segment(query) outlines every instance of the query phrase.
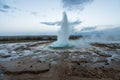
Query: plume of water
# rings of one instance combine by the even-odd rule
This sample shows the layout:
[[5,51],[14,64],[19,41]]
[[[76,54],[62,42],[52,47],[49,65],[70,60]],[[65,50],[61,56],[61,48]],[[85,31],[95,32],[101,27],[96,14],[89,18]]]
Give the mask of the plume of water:
[[68,44],[69,38],[69,26],[66,12],[63,12],[63,17],[61,27],[58,33],[58,36],[57,41],[60,45],[64,45],[64,46]]
[[67,16],[66,12],[63,12],[63,18],[61,23],[61,27],[58,33],[57,40],[58,41],[54,42],[51,46],[50,44],[50,47],[57,48],[61,48],[70,47],[69,44],[69,38],[70,34],[69,29],[69,25]]

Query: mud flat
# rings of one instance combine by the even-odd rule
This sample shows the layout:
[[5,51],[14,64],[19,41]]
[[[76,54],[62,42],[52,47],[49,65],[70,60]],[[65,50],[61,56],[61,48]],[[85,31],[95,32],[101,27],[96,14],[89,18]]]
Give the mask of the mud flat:
[[39,41],[37,42],[30,42],[18,43],[14,43],[0,44],[0,80],[120,80],[120,43],[90,43],[91,47],[89,48],[82,48],[64,49],[60,49],[62,50],[56,49],[49,49],[45,47],[51,43],[51,41]]

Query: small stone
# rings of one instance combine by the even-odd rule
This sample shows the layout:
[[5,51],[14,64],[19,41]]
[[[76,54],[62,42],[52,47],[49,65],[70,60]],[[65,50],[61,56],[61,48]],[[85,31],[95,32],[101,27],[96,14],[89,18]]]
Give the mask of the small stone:
[[31,64],[30,68],[34,67],[32,66]]
[[111,61],[114,61],[114,59],[111,59]]
[[105,65],[109,65],[108,61],[107,63],[106,61]]

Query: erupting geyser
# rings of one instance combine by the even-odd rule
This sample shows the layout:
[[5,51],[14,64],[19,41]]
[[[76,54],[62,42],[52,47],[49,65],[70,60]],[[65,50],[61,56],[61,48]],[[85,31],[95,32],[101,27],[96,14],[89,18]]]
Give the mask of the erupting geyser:
[[57,40],[57,41],[50,45],[50,47],[55,48],[63,48],[72,47],[69,43],[69,38],[70,34],[69,29],[69,25],[67,16],[66,12],[63,12],[63,18],[61,23],[61,27],[58,33]]
[[57,36],[57,41],[49,45],[50,48],[69,48],[73,47],[73,45],[69,43],[72,43],[69,41],[70,33],[70,27],[72,27],[81,23],[79,20],[73,22],[69,22],[67,16],[66,12],[63,12],[63,17],[62,21],[52,22],[41,22],[42,24],[49,25],[53,25],[51,26],[56,25],[61,26]]

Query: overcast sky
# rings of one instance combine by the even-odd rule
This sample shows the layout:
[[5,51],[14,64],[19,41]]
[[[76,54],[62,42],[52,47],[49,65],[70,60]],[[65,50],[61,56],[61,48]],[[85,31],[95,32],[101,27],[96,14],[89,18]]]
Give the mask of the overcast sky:
[[[81,6],[75,6],[75,7],[71,9],[66,9],[70,6],[63,6],[66,5],[62,0],[0,0],[0,34],[15,33],[31,33],[52,32],[57,31],[59,28],[59,26],[49,26],[41,24],[39,23],[42,22],[53,22],[60,21],[62,18],[62,12],[65,10],[67,13],[69,22],[70,21],[72,21],[79,20],[83,22],[79,25],[78,25],[76,29],[80,29],[84,26],[88,26],[105,25],[120,25],[120,0],[94,0],[94,1],[84,5],[83,9],[75,9],[78,7],[83,7]],[[73,7],[75,5],[74,3]],[[68,1],[70,0],[65,0]],[[69,5],[68,3],[67,5]]]

